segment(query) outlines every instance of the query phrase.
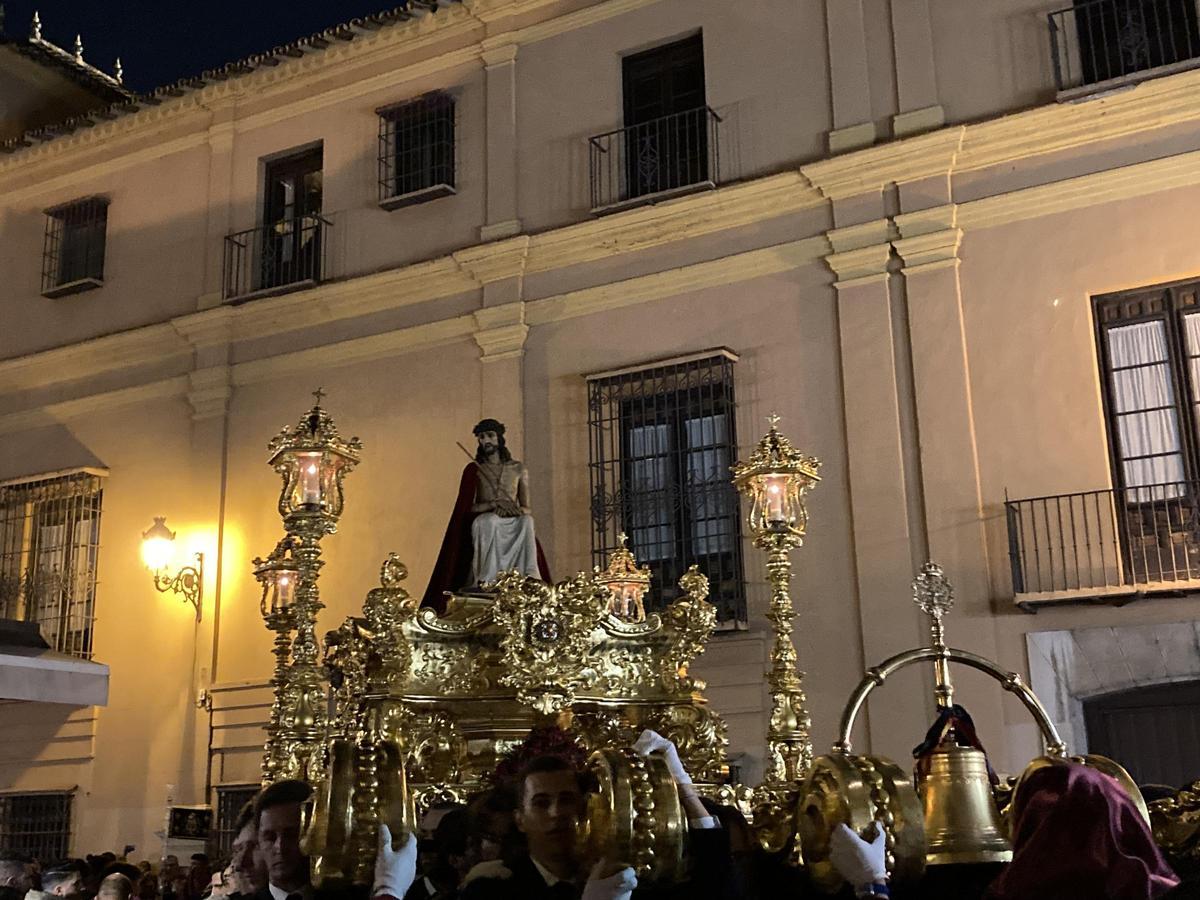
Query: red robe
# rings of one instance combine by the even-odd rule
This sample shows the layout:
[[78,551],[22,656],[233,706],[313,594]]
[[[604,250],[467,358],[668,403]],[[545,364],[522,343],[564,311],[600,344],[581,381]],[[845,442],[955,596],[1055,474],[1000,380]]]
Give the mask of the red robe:
[[[421,607],[434,607],[440,614],[445,611],[447,599],[445,594],[467,587],[471,582],[474,550],[471,525],[477,514],[473,512],[479,476],[478,465],[470,462],[463,470],[457,498],[443,540],[439,554],[421,603]],[[550,571],[540,542],[536,542],[537,562],[542,580],[551,584]]]

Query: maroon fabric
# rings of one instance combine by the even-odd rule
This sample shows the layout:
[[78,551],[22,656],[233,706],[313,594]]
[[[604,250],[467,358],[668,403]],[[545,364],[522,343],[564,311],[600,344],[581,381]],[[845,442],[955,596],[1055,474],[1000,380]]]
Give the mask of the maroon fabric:
[[[474,548],[471,530],[471,525],[476,515],[472,510],[475,500],[479,474],[478,466],[473,462],[464,467],[456,500],[435,565],[421,603],[421,607],[432,607],[440,614],[446,610],[446,594],[467,587],[471,579]],[[537,542],[536,547],[538,567],[543,581],[551,583],[551,575],[541,544]]]
[[1049,765],[1029,776],[1014,799],[1013,861],[988,890],[987,900],[1144,900],[1159,897],[1178,884],[1133,801],[1114,779],[1092,768],[1074,763]]

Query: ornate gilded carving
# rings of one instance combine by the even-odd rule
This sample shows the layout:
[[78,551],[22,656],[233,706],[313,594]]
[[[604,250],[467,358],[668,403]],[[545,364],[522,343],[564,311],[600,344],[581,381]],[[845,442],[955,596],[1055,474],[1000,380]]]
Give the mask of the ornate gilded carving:
[[1148,805],[1155,839],[1170,856],[1178,868],[1194,871],[1200,867],[1200,779],[1179,791],[1175,796],[1154,801]]
[[502,654],[500,683],[517,689],[518,699],[541,713],[552,714],[572,705],[578,688],[586,683],[584,659],[591,646],[592,634],[607,611],[607,591],[594,578],[582,573],[568,581],[554,586],[511,572],[502,575],[496,582],[497,595],[492,616],[505,633],[501,641]]

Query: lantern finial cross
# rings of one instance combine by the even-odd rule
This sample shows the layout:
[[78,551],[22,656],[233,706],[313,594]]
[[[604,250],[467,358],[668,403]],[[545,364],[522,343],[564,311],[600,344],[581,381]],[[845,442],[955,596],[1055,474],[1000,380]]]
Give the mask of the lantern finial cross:
[[772,430],[776,430],[776,427],[781,419],[777,412],[774,411],[766,418]]
[[320,387],[315,391],[311,393],[316,399],[316,405],[320,406],[321,399],[327,394],[322,390],[324,389]]

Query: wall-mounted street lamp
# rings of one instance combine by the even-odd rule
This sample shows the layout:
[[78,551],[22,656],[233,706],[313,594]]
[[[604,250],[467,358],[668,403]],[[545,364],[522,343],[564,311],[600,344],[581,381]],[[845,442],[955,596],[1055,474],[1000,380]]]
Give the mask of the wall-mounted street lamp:
[[160,592],[170,592],[182,595],[183,599],[191,603],[196,611],[196,620],[200,621],[202,608],[203,554],[198,552],[194,555],[195,565],[183,566],[173,575],[168,571],[175,554],[175,533],[165,526],[165,517],[155,516],[153,525],[143,533],[142,552],[143,562],[152,573],[155,588]]

